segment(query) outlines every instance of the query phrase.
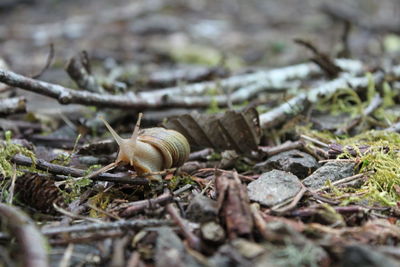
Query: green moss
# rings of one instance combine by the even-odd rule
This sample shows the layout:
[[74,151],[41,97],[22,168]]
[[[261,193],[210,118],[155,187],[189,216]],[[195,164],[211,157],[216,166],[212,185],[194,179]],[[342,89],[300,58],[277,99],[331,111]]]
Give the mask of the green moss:
[[[5,135],[5,142],[0,143],[0,170],[1,174],[5,177],[11,177],[14,173],[15,172],[13,166],[11,162],[11,158],[17,154],[21,154],[28,157],[32,160],[33,164],[33,169],[35,166],[36,158],[34,153],[28,149],[22,146],[17,144],[13,144],[11,141],[11,132],[6,130]],[[21,175],[23,173],[17,170],[17,176]]]
[[190,175],[180,175],[176,176],[173,176],[171,180],[169,180],[168,184],[168,188],[173,191],[174,190],[180,185],[195,184],[195,183]]
[[342,88],[337,91],[331,96],[327,96],[319,101],[315,109],[324,112],[329,112],[334,115],[337,115],[341,113],[348,113],[354,116],[362,113],[363,107],[364,106],[362,101],[358,95],[353,89],[349,88]]
[[[338,157],[345,158],[353,158],[358,164],[359,173],[363,173],[367,172],[371,173],[369,177],[361,188],[355,191],[356,195],[360,195],[360,199],[367,199],[371,203],[378,202],[390,206],[396,205],[396,201],[400,201],[400,195],[395,191],[396,186],[400,186],[400,151],[400,134],[392,132],[382,131],[374,131],[372,130],[350,138],[339,140],[339,143],[350,147],[357,151],[357,155],[353,156],[346,151]],[[359,146],[368,146],[368,150],[363,153],[360,151]],[[347,204],[350,200],[345,200]],[[358,200],[356,198],[352,200]]]
[[318,262],[319,250],[310,243],[305,244],[307,245],[301,246],[296,246],[289,243],[287,246],[273,252],[271,256],[273,260],[270,260],[277,266],[285,266],[289,267],[300,266],[306,266],[315,267],[320,266]]
[[82,178],[74,178],[70,177],[62,184],[64,185],[63,189],[60,189],[60,191],[63,196],[66,203],[70,203],[75,200],[79,198],[82,194],[84,189],[92,183],[92,180],[84,177]]
[[[120,198],[124,195],[120,191],[111,189],[106,192],[102,191],[100,192],[88,199],[88,203],[92,206],[96,207],[101,210],[106,210],[108,206],[111,202],[112,200],[118,198]],[[99,217],[103,217],[106,215],[94,209],[90,209],[89,214],[90,217],[99,218]]]

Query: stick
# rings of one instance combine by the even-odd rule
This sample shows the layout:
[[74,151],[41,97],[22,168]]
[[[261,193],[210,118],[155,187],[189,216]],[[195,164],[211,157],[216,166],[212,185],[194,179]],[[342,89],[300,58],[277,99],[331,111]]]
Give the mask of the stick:
[[[36,169],[47,171],[51,173],[60,175],[76,177],[81,177],[85,176],[86,172],[85,170],[53,164],[41,159],[36,159]],[[138,185],[146,185],[149,183],[148,179],[139,177],[133,178],[124,174],[118,174],[102,173],[97,176],[91,177],[92,180],[99,181],[107,181],[117,183],[122,183]],[[17,154],[10,160],[18,165],[27,166],[31,167],[33,163],[30,158]]]
[[[321,96],[331,95],[341,88],[348,88],[350,84],[351,88],[366,87],[369,81],[367,77],[357,77],[347,74],[310,90],[306,93],[301,93],[294,97],[288,101],[269,111],[260,115],[260,123],[262,128],[267,129],[275,126],[305,111],[309,105],[318,101]],[[379,72],[373,75],[373,80],[378,84],[383,78],[383,73]]]
[[[251,74],[233,76],[222,81],[197,83],[182,87],[176,87],[135,94],[131,92],[119,95],[102,94],[85,91],[76,90],[59,85],[33,79],[24,76],[10,71],[0,69],[0,82],[13,86],[57,99],[60,104],[78,104],[102,107],[108,107],[130,109],[149,109],[173,107],[208,107],[213,100],[221,107],[227,105],[228,98],[226,95],[210,96],[198,96],[205,93],[210,88],[221,87],[225,89],[234,88],[241,88],[230,95],[230,99],[233,104],[239,103],[257,96],[261,92],[271,89],[274,90],[288,88],[287,80],[296,78],[301,79],[320,71],[317,67],[310,64],[302,64],[274,70],[258,72]],[[346,66],[349,71],[354,72],[358,72],[362,69],[359,61],[341,60],[342,64]],[[197,96],[187,96],[188,94],[197,94]]]

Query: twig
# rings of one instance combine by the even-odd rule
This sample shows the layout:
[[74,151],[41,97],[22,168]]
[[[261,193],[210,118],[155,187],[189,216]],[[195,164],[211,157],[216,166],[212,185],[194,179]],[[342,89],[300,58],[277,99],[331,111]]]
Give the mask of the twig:
[[311,142],[318,145],[322,147],[329,148],[329,145],[325,143],[314,138],[310,137],[306,135],[301,135],[300,138],[307,141]]
[[[341,88],[347,88],[350,84],[351,88],[366,87],[369,82],[367,77],[357,77],[350,75],[344,75],[336,79],[314,88],[305,93],[301,93],[294,97],[288,101],[269,111],[260,115],[260,123],[262,128],[266,129],[271,128],[305,111],[309,104],[317,102],[321,96],[331,95]],[[383,74],[380,72],[376,72],[373,76],[374,83],[379,83],[383,78]]]
[[[197,170],[197,173],[208,172],[216,172],[216,171],[228,174],[231,174],[232,172],[233,171],[226,170],[215,168],[202,168]],[[250,182],[255,180],[256,179],[250,176],[247,176],[239,174],[236,175],[241,179],[239,180],[241,180],[245,182]]]
[[54,209],[60,213],[61,213],[71,218],[80,219],[96,223],[103,223],[103,221],[94,218],[82,216],[77,214],[75,214],[64,209],[60,207],[55,203],[53,203],[53,205]]
[[338,52],[337,57],[340,58],[350,58],[351,56],[351,52],[349,46],[349,37],[352,25],[350,21],[346,20],[344,20],[343,23],[344,26],[343,31],[341,37],[342,47],[340,51]]
[[188,241],[188,245],[193,249],[198,250],[200,250],[201,246],[201,240],[188,229],[188,227],[183,220],[179,214],[177,209],[174,207],[172,203],[168,203],[170,204],[167,204],[166,209],[168,213],[171,217],[173,221],[177,224],[181,231]]
[[45,66],[43,67],[41,71],[31,77],[34,79],[36,79],[43,75],[43,74],[51,65],[54,58],[54,44],[52,43],[51,42],[50,47],[49,53],[48,55]]
[[89,61],[86,51],[82,51],[78,57],[74,57],[69,60],[66,67],[66,71],[71,78],[76,83],[79,88],[92,92],[99,93],[104,93],[104,88],[99,85],[95,77],[91,73]]
[[254,203],[250,205],[250,208],[254,222],[255,225],[257,229],[264,238],[265,240],[270,241],[277,240],[279,239],[277,235],[272,231],[268,230],[267,224],[260,214],[259,205],[260,204]]
[[70,260],[73,252],[74,246],[71,242],[67,247],[59,264],[59,267],[66,267],[70,266]]
[[109,217],[117,220],[121,220],[121,218],[120,217],[116,215],[99,208],[93,205],[91,205],[87,203],[86,202],[85,206],[96,211],[105,215]]
[[19,113],[23,113],[26,112],[26,101],[25,97],[20,96],[22,97],[17,97],[4,99],[0,99],[0,116],[4,116],[11,115]]
[[207,156],[211,155],[212,154],[214,150],[210,148],[205,148],[207,149],[204,149],[190,153],[189,158],[188,160],[192,161],[197,160],[203,160],[207,158]]
[[8,195],[7,203],[10,205],[12,205],[13,199],[14,198],[15,184],[17,177],[17,173],[15,164],[13,164],[13,173],[11,179],[11,184],[8,191],[9,197]]
[[289,141],[284,143],[283,144],[272,147],[260,147],[259,149],[269,157],[280,153],[294,149],[299,149],[304,147],[304,143],[301,141],[297,141],[293,142]]
[[[347,177],[344,178],[331,183],[332,186],[334,186],[345,183],[353,181],[364,177],[365,175],[373,173],[371,172],[364,172],[366,173],[362,173]],[[313,191],[316,192],[317,192],[325,190],[330,188],[329,186],[325,186]]]
[[301,184],[302,186],[301,190],[298,192],[289,205],[286,206],[281,208],[274,208],[274,206],[271,210],[275,212],[282,213],[286,212],[296,207],[296,206],[306,192],[307,192],[308,188]]
[[337,66],[329,56],[325,54],[320,52],[315,45],[314,46],[311,42],[301,39],[294,39],[295,43],[302,45],[307,48],[313,52],[314,56],[314,57],[310,59],[317,64],[326,74],[329,78],[336,78],[342,70],[339,66]]
[[111,231],[101,232],[97,232],[86,234],[82,234],[78,236],[60,236],[60,238],[56,239],[53,238],[49,239],[49,244],[52,245],[56,246],[72,244],[86,243],[93,242],[98,240],[111,239],[120,237],[125,235],[127,234],[123,231],[119,230],[109,230]]
[[[125,217],[131,216],[136,213],[144,210],[144,209],[156,206],[157,204],[160,205],[167,203],[171,201],[173,197],[171,193],[169,191],[165,193],[164,193],[156,198],[138,201],[124,204],[123,207],[128,207],[120,213],[120,216]],[[120,210],[121,206],[117,208]]]
[[366,108],[363,111],[363,113],[352,120],[346,125],[342,128],[338,129],[335,133],[336,135],[340,135],[346,133],[350,130],[355,127],[362,122],[362,120],[368,116],[372,113],[382,104],[383,100],[378,93],[377,93]]
[[[67,176],[78,177],[82,177],[86,175],[86,171],[84,170],[53,164],[41,159],[36,159],[36,169],[47,171],[51,173],[56,174]],[[134,178],[130,177],[125,174],[118,174],[104,173],[91,178],[92,180],[99,181],[106,181],[118,183],[122,183],[138,185],[145,185],[149,183],[149,182],[146,178],[142,178],[138,177]],[[33,163],[30,158],[17,154],[10,160],[18,165],[27,166],[32,166]]]
[[48,235],[53,235],[66,233],[79,232],[90,232],[106,230],[119,229],[128,229],[139,230],[146,227],[154,227],[164,225],[168,225],[171,223],[166,220],[161,220],[149,219],[145,220],[141,219],[139,220],[123,220],[112,222],[97,223],[87,224],[80,224],[68,226],[64,226],[48,228],[44,228],[41,232],[45,235],[50,236]]
[[2,219],[2,222],[6,222],[11,236],[15,237],[18,245],[19,245],[23,263],[22,265],[28,267],[36,267],[38,266],[45,267],[49,266],[47,255],[45,242],[41,234],[31,219],[15,207],[0,203],[0,215]]
[[120,215],[124,217],[127,217],[144,210],[148,208],[154,207],[157,205],[163,205],[170,202],[173,198],[173,197],[178,195],[188,190],[193,186],[189,184],[187,184],[181,188],[174,191],[172,194],[168,191],[157,197],[156,198],[137,201],[129,203],[126,203],[119,206],[118,209],[125,208],[127,208],[123,211],[122,211]]

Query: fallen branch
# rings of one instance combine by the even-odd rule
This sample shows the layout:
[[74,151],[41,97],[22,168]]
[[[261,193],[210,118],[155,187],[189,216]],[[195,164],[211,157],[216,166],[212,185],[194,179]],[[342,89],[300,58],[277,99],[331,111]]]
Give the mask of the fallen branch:
[[[347,88],[350,86],[353,88],[362,87],[366,87],[369,81],[368,77],[355,77],[355,76],[346,74],[336,79],[314,88],[305,93],[301,93],[291,99],[287,102],[267,112],[260,115],[260,121],[261,127],[265,129],[276,126],[284,121],[304,112],[309,105],[318,101],[320,97],[331,95],[341,88]],[[383,80],[383,73],[379,72],[374,74],[372,78],[376,84]]]
[[[229,101],[234,104],[243,102],[257,96],[261,91],[286,89],[288,86],[287,81],[294,78],[301,79],[313,74],[320,73],[319,68],[311,63],[307,63],[278,69],[269,71],[262,71],[250,74],[240,75],[235,76],[215,82],[209,82],[197,83],[181,87],[175,87],[147,92],[136,93],[130,92],[119,95],[102,94],[85,91],[76,90],[59,85],[37,80],[9,71],[0,69],[0,82],[13,86],[57,99],[60,104],[78,104],[103,107],[108,107],[130,109],[148,109],[172,107],[208,107],[211,102],[215,102],[220,106],[226,106]],[[239,88],[229,96],[225,95],[211,96],[195,96],[192,94],[204,94],[208,89],[216,87],[226,89]],[[360,61],[343,60],[338,60],[337,64],[352,73],[359,72],[362,68]]]

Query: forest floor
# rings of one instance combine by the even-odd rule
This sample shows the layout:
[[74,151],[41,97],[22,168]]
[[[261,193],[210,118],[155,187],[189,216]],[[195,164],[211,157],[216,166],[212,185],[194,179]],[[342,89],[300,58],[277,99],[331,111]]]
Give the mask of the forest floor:
[[[295,1],[291,0],[208,1],[158,0],[127,1],[85,0],[66,1],[48,0],[9,0],[0,2],[0,223],[0,266],[399,266],[400,216],[400,6],[396,0]],[[127,147],[127,141],[137,150],[121,158]],[[159,126],[176,131],[168,131],[158,128],[142,130]],[[186,151],[186,139],[191,151]]]

